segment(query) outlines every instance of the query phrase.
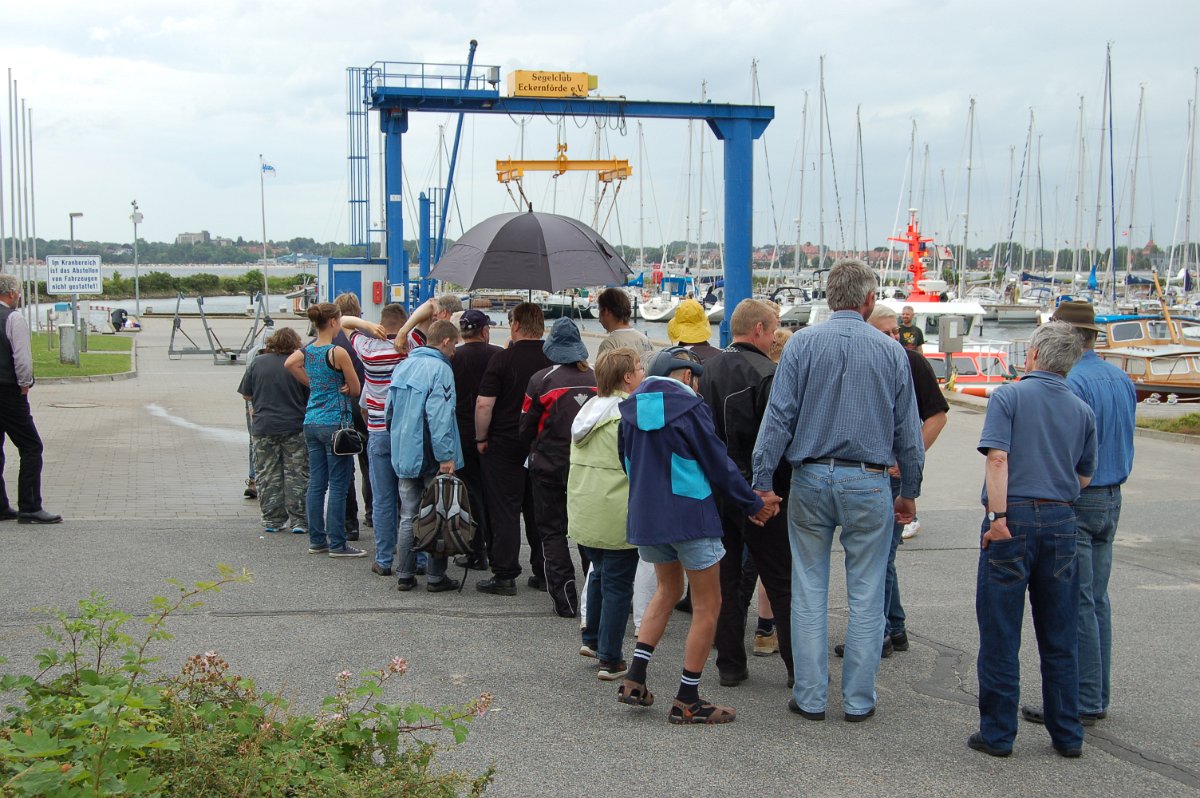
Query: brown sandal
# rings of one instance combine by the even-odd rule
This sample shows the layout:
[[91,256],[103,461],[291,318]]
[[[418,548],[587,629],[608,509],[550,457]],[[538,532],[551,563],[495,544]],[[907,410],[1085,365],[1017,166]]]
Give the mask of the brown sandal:
[[626,679],[619,685],[617,700],[622,703],[630,705],[647,707],[652,705],[654,701],[654,695],[649,691],[644,683]]
[[690,704],[676,698],[669,712],[668,719],[670,723],[682,725],[701,724],[721,724],[735,721],[736,713],[733,708],[715,705],[702,699]]

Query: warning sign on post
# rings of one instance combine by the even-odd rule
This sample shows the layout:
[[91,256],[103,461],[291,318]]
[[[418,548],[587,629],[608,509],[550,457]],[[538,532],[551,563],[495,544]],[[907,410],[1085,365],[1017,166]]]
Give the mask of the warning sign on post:
[[75,294],[98,294],[103,292],[101,258],[96,256],[51,256],[46,259],[48,271],[47,293],[52,295]]

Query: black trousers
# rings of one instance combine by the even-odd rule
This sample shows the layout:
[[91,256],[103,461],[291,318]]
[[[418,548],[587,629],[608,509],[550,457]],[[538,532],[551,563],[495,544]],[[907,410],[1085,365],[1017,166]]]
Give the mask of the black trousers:
[[719,501],[724,532],[723,543],[726,552],[720,564],[722,603],[716,631],[717,665],[720,673],[739,673],[747,667],[747,655],[745,639],[747,610],[756,584],[752,581],[747,586],[743,584],[743,546],[747,547],[755,562],[773,610],[779,641],[780,654],[790,678],[794,672],[790,635],[790,597],[792,562],[788,532],[786,502],[781,505],[780,512],[761,527],[754,525],[726,502]]
[[[371,520],[373,501],[368,454],[364,445],[363,451],[356,455],[361,476],[363,505],[366,517]],[[359,506],[357,500],[353,465],[350,470],[345,507],[345,518],[347,529],[359,529],[358,514]],[[368,433],[366,423],[360,411],[353,414],[354,425],[366,441]]]
[[[473,544],[472,557],[481,562],[487,562],[487,542],[490,538],[486,500],[480,456],[472,443],[465,443],[463,449],[464,466],[455,473],[463,482],[467,489],[472,515],[476,523],[476,534]],[[464,441],[470,440],[464,437]]]
[[513,580],[521,574],[520,555],[521,523],[523,517],[526,538],[530,547],[530,566],[534,576],[544,579],[544,561],[537,529],[531,481],[524,466],[528,451],[522,451],[517,441],[509,442],[494,438],[487,451],[481,458],[484,488],[491,538],[488,549],[488,556],[494,577]]
[[3,479],[4,458],[3,447],[4,437],[12,442],[19,453],[20,462],[18,475],[17,508],[20,512],[36,512],[42,509],[41,474],[43,463],[43,445],[31,415],[28,398],[17,386],[0,386],[0,508],[11,507]]
[[541,543],[547,589],[552,599],[556,614],[563,617],[576,617],[579,607],[576,576],[567,540],[567,493],[565,484],[558,484],[531,476],[530,480],[533,484],[533,494],[536,504],[536,520]]

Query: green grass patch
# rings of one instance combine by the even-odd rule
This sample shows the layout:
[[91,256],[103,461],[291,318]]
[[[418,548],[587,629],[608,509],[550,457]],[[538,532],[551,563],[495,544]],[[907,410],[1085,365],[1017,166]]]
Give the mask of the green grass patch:
[[[52,351],[47,350],[45,336],[42,334],[39,347],[37,337],[34,338],[33,353],[35,378],[44,379],[66,377],[92,376],[123,373],[131,370],[131,354],[90,351],[81,354],[81,366],[59,363],[59,351],[57,347]],[[89,336],[89,348],[93,350],[98,348],[97,336]]]
[[[88,337],[88,344],[89,350],[97,352],[128,352],[132,350],[134,334],[109,334],[91,333]],[[33,333],[32,344],[35,352],[39,349],[47,352],[47,333]],[[55,353],[58,348],[57,332],[54,338]]]
[[1157,418],[1137,419],[1138,427],[1179,434],[1200,435],[1200,411],[1169,419]]

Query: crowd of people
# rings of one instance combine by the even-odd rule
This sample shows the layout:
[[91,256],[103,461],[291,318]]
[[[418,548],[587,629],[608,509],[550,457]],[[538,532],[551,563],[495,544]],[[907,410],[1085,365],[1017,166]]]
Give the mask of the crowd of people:
[[[527,564],[527,587],[548,593],[554,614],[581,621],[580,655],[596,659],[598,679],[618,682],[618,702],[651,707],[648,668],[676,607],[688,602],[691,617],[669,721],[679,724],[729,723],[737,712],[701,697],[702,672],[715,643],[720,684],[733,687],[747,679],[747,614],[758,592],[753,654],[779,653],[791,693],[788,708],[807,721],[824,721],[829,703],[828,601],[831,551],[835,532],[844,551],[849,614],[842,656],[841,709],[846,722],[864,722],[877,712],[876,682],[881,659],[910,646],[894,559],[921,492],[925,455],[946,424],[948,405],[919,349],[908,308],[902,318],[876,303],[876,275],[858,260],[837,263],[827,277],[828,322],[793,333],[780,329],[777,305],[748,298],[731,311],[731,345],[715,348],[702,304],[685,300],[667,330],[675,345],[659,351],[631,323],[630,298],[618,288],[601,292],[597,304],[605,336],[594,364],[573,320],[559,318],[548,331],[539,306],[522,302],[508,313],[509,343],[503,348],[490,343],[492,318],[446,294],[407,314],[399,304],[384,307],[379,324],[364,320],[353,295],[308,309],[316,337],[306,345],[288,328],[274,332],[247,370],[239,391],[251,405],[253,446],[263,529],[308,535],[309,552],[337,558],[363,558],[347,508],[355,458],[333,453],[331,440],[339,429],[359,426],[367,436],[361,486],[376,540],[371,571],[410,591],[423,574],[428,592],[461,589],[442,558],[420,562],[413,550],[413,524],[422,491],[438,473],[458,475],[466,487],[479,531],[473,550],[455,559],[460,567],[490,572],[474,586],[492,597],[514,596]],[[1038,328],[1030,343],[1026,378],[995,392],[978,449],[986,457],[978,588],[980,727],[967,744],[994,757],[1010,754],[1018,716],[1045,724],[1060,755],[1079,755],[1082,724],[1095,723],[1108,713],[1111,637],[1107,585],[1121,494],[1132,463],[1133,389],[1127,377],[1089,352],[1095,334],[1089,306],[1064,302],[1057,321]],[[1018,708],[1017,652],[1026,591],[1031,597],[1043,663],[1043,706]],[[624,655],[631,614],[636,640],[629,659]]]

